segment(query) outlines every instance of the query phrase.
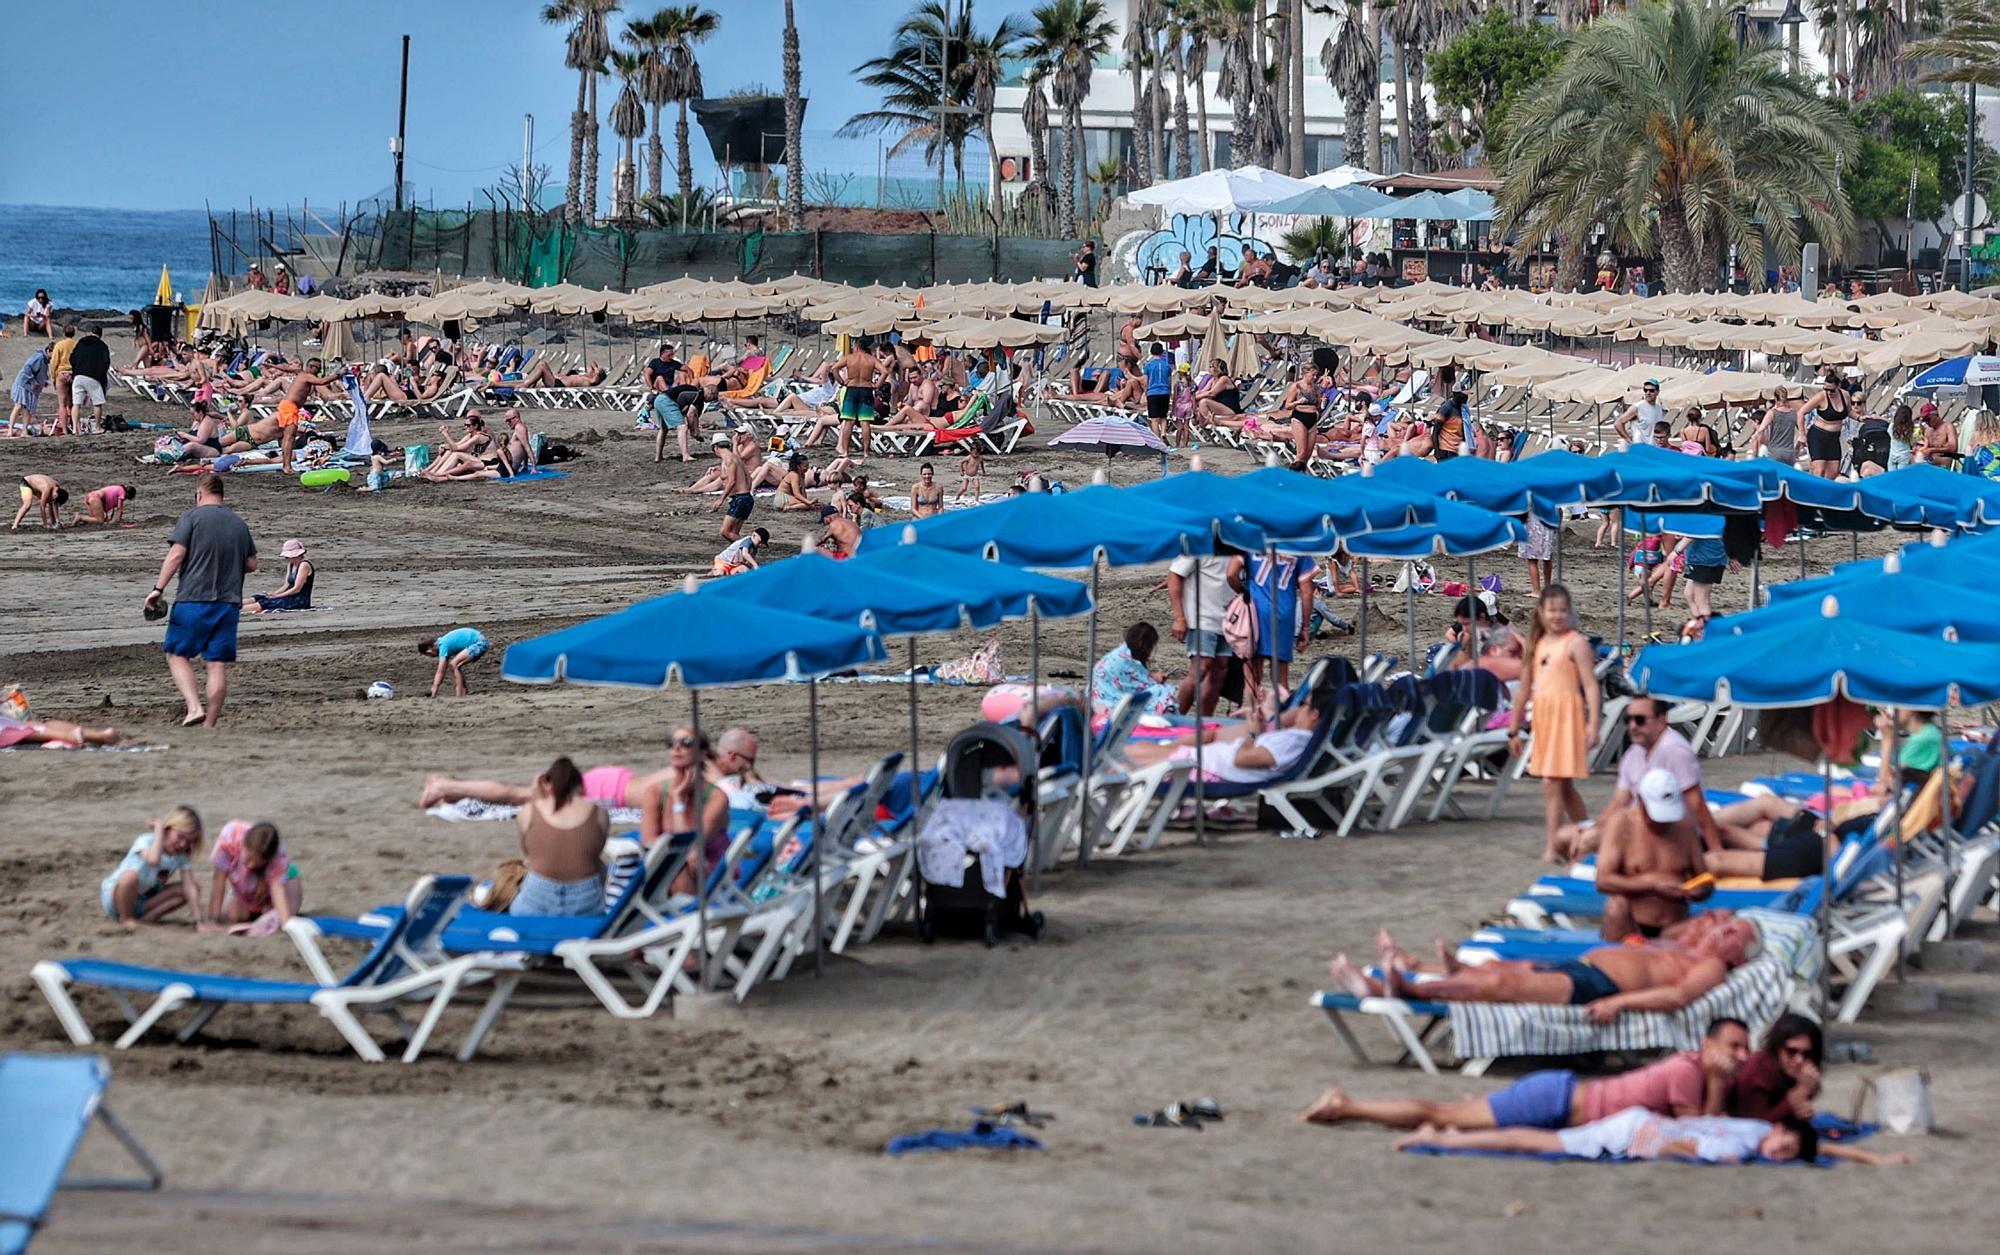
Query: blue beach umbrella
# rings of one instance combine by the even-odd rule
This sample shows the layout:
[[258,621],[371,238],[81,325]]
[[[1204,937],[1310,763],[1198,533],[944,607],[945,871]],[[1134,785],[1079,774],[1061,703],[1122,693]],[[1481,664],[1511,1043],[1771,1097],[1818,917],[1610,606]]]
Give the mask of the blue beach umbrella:
[[2000,699],[2000,646],[1953,641],[1939,634],[1922,635],[1876,626],[1839,613],[1837,598],[1829,598],[1809,637],[1766,631],[1713,636],[1695,643],[1648,646],[1633,665],[1634,682],[1645,691],[1670,698],[1728,703],[1753,708],[1808,706],[1844,696],[1858,703],[1937,710],[1951,703],[1954,685],[1960,700],[1978,705]]
[[[1128,490],[1099,485],[1064,493],[1031,492],[964,510],[954,510],[913,523],[918,543],[977,556],[1019,567],[1066,569],[1089,567],[1100,557],[1111,566],[1143,565],[1168,560],[1210,546],[1214,521],[1157,504],[1139,510],[1125,498]],[[864,555],[898,546],[900,538],[894,530],[878,528],[864,532],[857,551]]]
[[1714,507],[1747,511],[1760,509],[1765,499],[1761,484],[1752,478],[1736,478],[1715,473],[1728,463],[1646,445],[1633,445],[1625,450],[1596,459],[1618,478],[1619,489],[1597,499],[1594,504],[1658,509],[1665,508],[1696,509]]
[[1916,463],[1869,479],[1866,484],[1898,509],[1897,523],[1963,529],[1982,528],[2000,524],[2000,486],[1977,476],[1952,471],[1926,463]]
[[1984,386],[2000,382],[2000,356],[1976,355],[1948,359],[1933,366],[1920,373],[1905,386],[1904,392],[1924,392],[1941,387]]
[[1409,499],[1359,491],[1331,491],[1328,482],[1277,467],[1234,478],[1200,470],[1190,470],[1122,490],[1125,500],[1213,520],[1216,536],[1240,549],[1256,549],[1271,543],[1283,545],[1292,538],[1319,537],[1331,531],[1342,535],[1357,534],[1378,526],[1401,526],[1411,521]]
[[1588,505],[1618,492],[1620,485],[1616,473],[1596,465],[1600,459],[1584,458],[1561,451],[1553,451],[1517,462],[1502,463],[1464,457],[1441,463],[1415,458],[1396,458],[1375,467],[1368,483],[1379,488],[1387,485],[1449,498],[1513,517],[1531,514],[1546,524],[1559,527],[1565,508]]
[[1952,631],[1963,642],[2000,645],[2000,594],[1942,584],[1916,576],[1898,574],[1853,581],[1819,597],[1793,596],[1753,611],[1712,621],[1708,633],[1711,637],[1725,631],[1733,635],[1772,631],[1799,633],[1797,641],[1812,642],[1823,615],[1823,600],[1834,596],[1843,617],[1869,626],[1933,637]]

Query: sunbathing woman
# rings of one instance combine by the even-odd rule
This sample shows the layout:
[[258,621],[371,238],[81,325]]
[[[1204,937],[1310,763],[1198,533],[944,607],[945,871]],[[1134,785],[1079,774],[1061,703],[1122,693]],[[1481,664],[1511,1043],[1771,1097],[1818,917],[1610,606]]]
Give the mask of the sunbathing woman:
[[[463,779],[432,775],[427,777],[420,798],[420,809],[467,800],[474,800],[497,805],[523,806],[534,793],[533,784],[513,784],[494,779]],[[582,788],[585,796],[607,808],[621,808],[628,805],[627,796],[638,796],[629,789],[635,775],[628,767],[607,764],[582,773]]]
[[0,748],[22,745],[42,745],[60,748],[79,748],[92,745],[113,745],[125,743],[132,738],[110,727],[90,728],[68,721],[22,717],[0,712]]
[[1317,427],[1321,417],[1321,394],[1318,369],[1310,364],[1304,364],[1296,381],[1288,387],[1277,412],[1290,420],[1295,469],[1303,470],[1307,467],[1318,441]]
[[1230,374],[1226,363],[1220,358],[1213,360],[1210,371],[1204,382],[1194,390],[1194,399],[1197,416],[1206,422],[1237,417],[1242,413],[1242,398],[1235,378]]
[[490,463],[486,458],[494,443],[482,417],[475,412],[468,414],[465,421],[466,435],[454,441],[445,425],[439,427],[444,451],[430,464],[418,473],[419,477],[436,483],[451,479],[498,478],[497,460]]
[[785,391],[778,396],[758,395],[741,398],[723,397],[721,403],[726,408],[760,409],[785,414],[819,414],[832,403],[837,389],[830,379],[834,363],[828,362],[822,364],[805,379],[814,386],[802,394]]
[[580,372],[559,374],[545,356],[536,360],[518,381],[504,386],[527,388],[588,388],[601,385],[608,374],[603,364],[589,364]]

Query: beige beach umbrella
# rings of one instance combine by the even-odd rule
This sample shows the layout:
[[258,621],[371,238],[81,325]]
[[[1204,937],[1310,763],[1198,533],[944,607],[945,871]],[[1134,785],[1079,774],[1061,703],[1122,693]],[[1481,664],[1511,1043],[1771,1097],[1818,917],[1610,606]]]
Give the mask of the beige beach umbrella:
[[321,352],[325,358],[349,362],[359,360],[359,351],[356,340],[346,320],[337,320],[328,324],[326,332],[322,339]]
[[925,330],[925,336],[941,347],[979,349],[1010,348],[1053,343],[1062,339],[1064,332],[1060,326],[1046,325],[1009,317],[997,319],[957,318],[933,324]]

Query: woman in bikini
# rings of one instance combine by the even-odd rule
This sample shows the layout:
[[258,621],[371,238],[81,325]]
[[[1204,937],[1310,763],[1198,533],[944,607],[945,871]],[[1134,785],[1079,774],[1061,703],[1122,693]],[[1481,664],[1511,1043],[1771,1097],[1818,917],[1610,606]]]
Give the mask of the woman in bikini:
[[1679,437],[1684,446],[1698,445],[1702,454],[1713,457],[1720,456],[1720,445],[1715,431],[1707,424],[1702,409],[1692,406],[1685,413]]
[[1309,363],[1301,367],[1299,378],[1288,388],[1281,402],[1281,409],[1290,419],[1294,454],[1294,469],[1305,470],[1313,453],[1317,438],[1316,429],[1321,416],[1321,395],[1318,369]]
[[1220,359],[1214,359],[1208,379],[1195,392],[1195,405],[1197,416],[1203,420],[1238,419],[1242,410],[1242,397],[1236,381],[1229,372],[1226,363]]
[[1842,457],[1842,429],[1850,414],[1849,396],[1836,368],[1828,367],[1820,390],[1811,403],[1812,420],[1806,431],[1806,439],[1810,473],[1829,479],[1838,478]]

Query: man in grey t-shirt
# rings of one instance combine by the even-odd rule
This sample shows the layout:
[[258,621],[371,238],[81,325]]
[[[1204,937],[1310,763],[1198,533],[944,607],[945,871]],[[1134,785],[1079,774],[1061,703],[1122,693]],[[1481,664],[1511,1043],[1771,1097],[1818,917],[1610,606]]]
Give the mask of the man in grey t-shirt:
[[[163,646],[172,679],[186,706],[183,727],[201,723],[211,727],[218,722],[227,691],[227,668],[235,659],[244,574],[257,570],[256,546],[246,523],[223,503],[224,481],[213,473],[199,477],[195,507],[181,514],[170,535],[170,548],[145,603],[149,616],[155,613],[169,581],[179,574],[178,596],[172,607]],[[198,656],[206,662],[206,703],[196,684],[192,661]]]

